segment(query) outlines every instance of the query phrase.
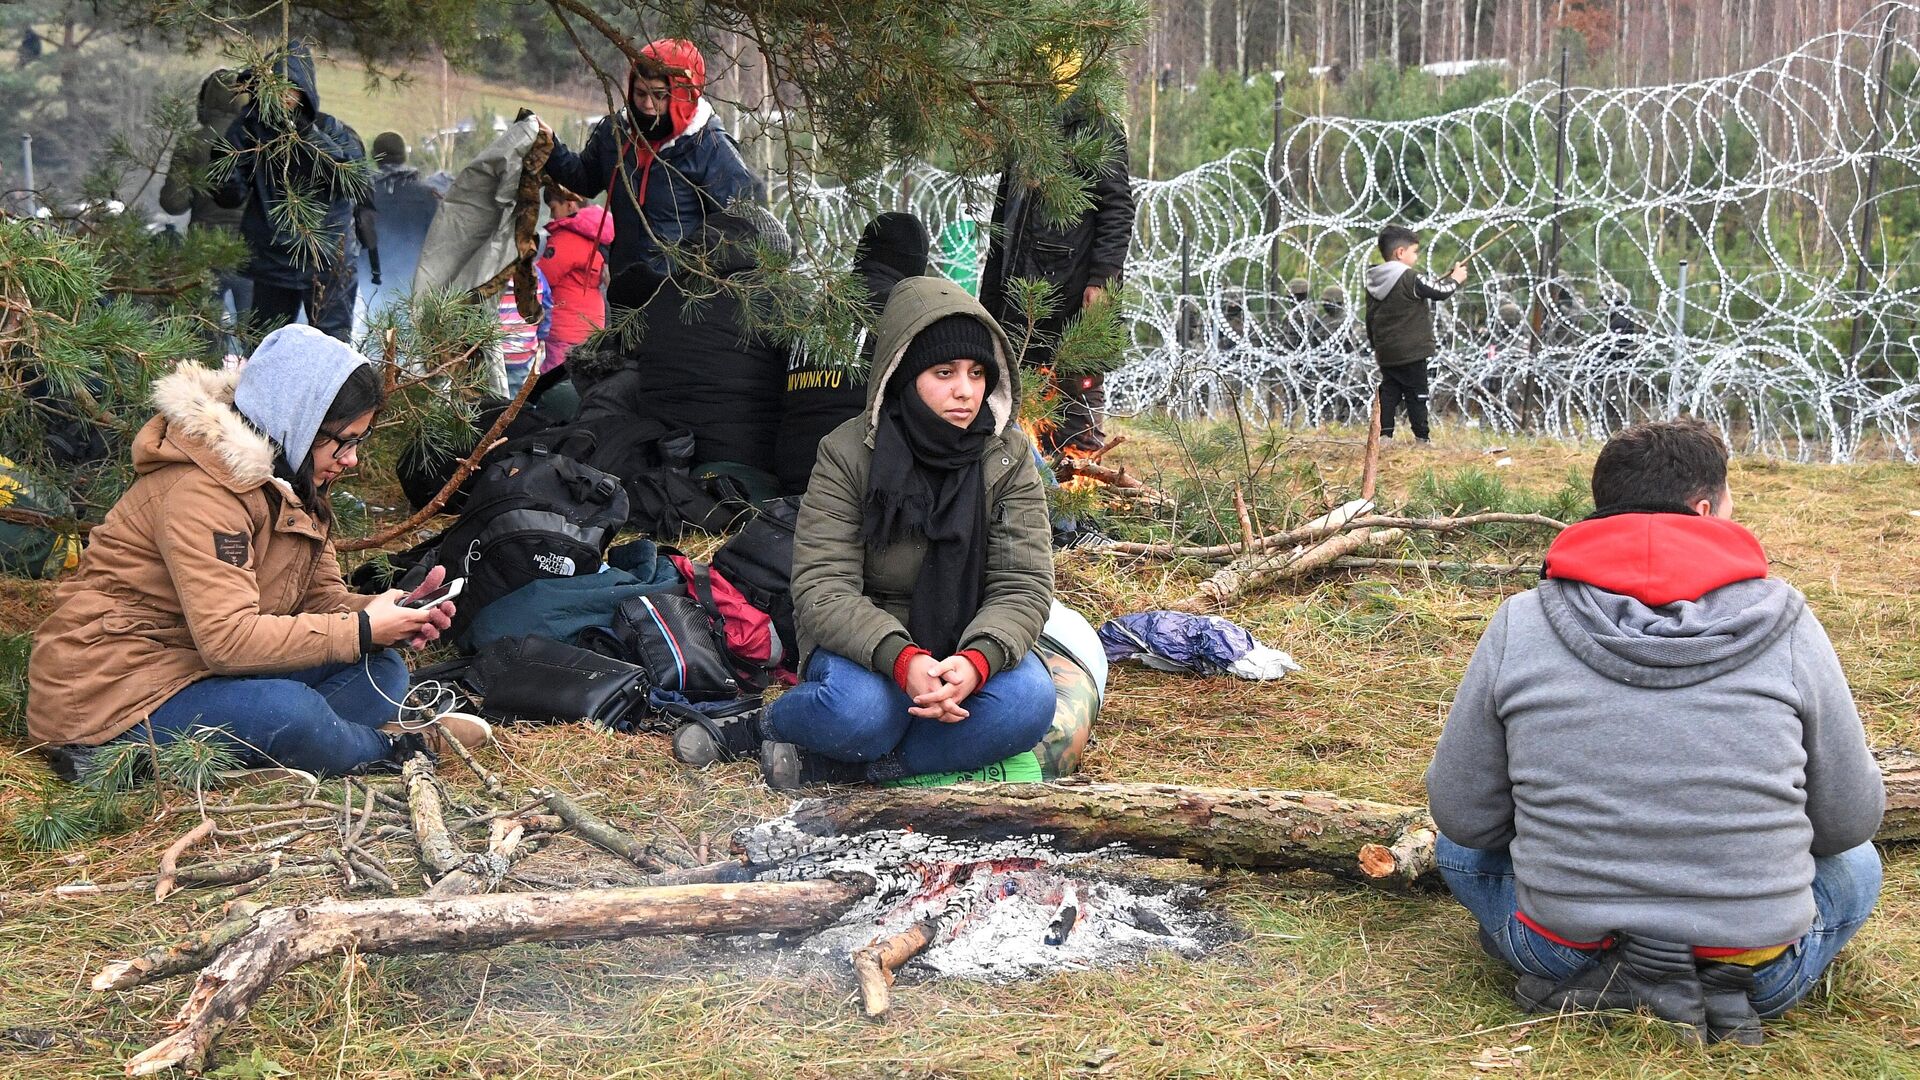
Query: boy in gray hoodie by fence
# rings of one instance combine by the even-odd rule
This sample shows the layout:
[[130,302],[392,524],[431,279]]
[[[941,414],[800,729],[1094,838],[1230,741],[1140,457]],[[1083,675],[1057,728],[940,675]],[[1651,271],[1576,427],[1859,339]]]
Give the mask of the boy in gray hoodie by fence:
[[1458,691],[1426,779],[1442,876],[1479,923],[1482,947],[1521,973],[1515,998],[1524,1009],[1646,1008],[1691,1036],[1759,1043],[1761,1017],[1776,1017],[1802,998],[1874,907],[1881,867],[1871,842],[1885,806],[1882,782],[1833,648],[1800,592],[1772,577],[1758,540],[1732,520],[1725,443],[1706,423],[1686,419],[1630,427],[1603,448],[1591,478],[1597,513],[1563,531],[1550,548],[1541,586],[1504,602],[1485,631]]
[[1367,300],[1365,326],[1382,374],[1380,393],[1382,439],[1393,438],[1396,414],[1404,400],[1410,426],[1417,441],[1424,444],[1430,437],[1427,403],[1429,394],[1429,360],[1438,349],[1428,302],[1449,300],[1468,276],[1464,263],[1456,264],[1444,278],[1411,272],[1419,264],[1420,244],[1416,234],[1402,226],[1389,226],[1382,231],[1377,242],[1384,262],[1369,267],[1366,276]]

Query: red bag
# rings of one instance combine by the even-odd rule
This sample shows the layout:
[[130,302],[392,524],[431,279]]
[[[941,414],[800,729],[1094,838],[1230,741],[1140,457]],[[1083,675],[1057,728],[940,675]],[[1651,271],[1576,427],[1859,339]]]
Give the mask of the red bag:
[[776,680],[791,686],[798,681],[790,666],[769,614],[755,606],[722,575],[703,563],[694,562],[682,554],[673,553],[668,556],[686,584],[689,596],[707,610],[709,617],[723,627],[728,652],[748,685],[763,687]]

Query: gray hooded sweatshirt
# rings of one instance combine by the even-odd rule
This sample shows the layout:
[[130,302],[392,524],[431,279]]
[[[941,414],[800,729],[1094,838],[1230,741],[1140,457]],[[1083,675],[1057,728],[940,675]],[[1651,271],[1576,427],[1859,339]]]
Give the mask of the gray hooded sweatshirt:
[[1799,592],[1780,580],[1750,575],[1685,599],[1687,578],[1712,583],[1754,572],[1727,568],[1742,557],[1766,573],[1757,542],[1731,522],[1637,514],[1574,525],[1549,554],[1549,581],[1502,604],[1479,643],[1452,708],[1426,779],[1433,816],[1443,835],[1466,847],[1511,850],[1520,912],[1540,928],[1582,943],[1621,932],[1708,947],[1761,948],[1795,941],[1811,926],[1813,857],[1845,851],[1871,839],[1885,806],[1882,784],[1841,668],[1824,630]]

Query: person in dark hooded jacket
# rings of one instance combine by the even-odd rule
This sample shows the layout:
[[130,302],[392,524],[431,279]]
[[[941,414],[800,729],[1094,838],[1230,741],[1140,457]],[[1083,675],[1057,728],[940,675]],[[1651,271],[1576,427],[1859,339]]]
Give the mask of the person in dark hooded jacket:
[[834,363],[820,357],[797,355],[786,375],[775,454],[776,472],[785,494],[804,494],[820,441],[838,425],[859,414],[868,397],[866,375],[871,366],[876,341],[872,330],[894,286],[905,279],[926,274],[932,239],[925,224],[911,213],[891,212],[879,215],[863,230],[855,249],[852,273],[862,293],[863,324],[856,343],[857,359],[852,365]]
[[[225,134],[232,164],[213,196],[222,207],[243,208],[242,231],[251,253],[247,271],[254,285],[253,310],[259,320],[292,322],[304,309],[308,323],[343,341],[350,336],[355,281],[354,242],[349,230],[356,202],[366,191],[357,169],[366,157],[359,137],[337,119],[321,110],[311,52],[305,44],[294,44],[274,64],[275,71],[291,85],[283,102],[262,102],[258,93]],[[320,203],[325,209],[309,236],[278,226],[273,216],[291,197]]]
[[[207,172],[214,147],[239,117],[243,106],[237,90],[237,73],[227,68],[209,73],[202,81],[197,100],[197,127],[183,138],[174,151],[158,199],[161,209],[169,214],[189,214],[189,230],[212,230],[240,234],[243,214],[242,209],[223,207],[214,197]],[[234,313],[241,316],[251,307],[252,283],[244,272],[222,272],[217,277],[219,299],[230,299]]]
[[1508,599],[1493,616],[1461,681],[1426,778],[1440,872],[1480,925],[1481,947],[1520,973],[1515,998],[1529,1012],[1644,1007],[1695,1039],[1760,1042],[1762,1017],[1777,1016],[1801,999],[1870,914],[1882,881],[1873,839],[1884,809],[1884,786],[1834,648],[1803,594],[1770,573],[1760,541],[1734,521],[1725,443],[1710,426],[1691,418],[1629,427],[1602,448],[1591,476],[1596,513],[1559,534],[1548,551],[1540,587]]
[[792,591],[805,679],[762,712],[676,732],[675,753],[696,765],[745,753],[757,736],[765,780],[778,790],[823,783],[883,782],[915,775],[979,769],[1031,748],[1051,725],[1056,702],[1051,676],[1033,649],[1052,605],[1053,574],[1046,500],[1030,442],[1017,422],[1011,351],[1003,332],[973,298],[945,278],[915,276],[894,287],[881,318],[867,408],[823,439],[811,483],[801,504],[793,546]]
[[[390,130],[374,137],[370,152],[377,169],[370,188],[370,213],[356,214],[358,221],[377,221],[377,247],[362,243],[358,264],[359,289],[371,310],[384,296],[396,296],[410,287],[429,226],[439,207],[440,197],[422,181],[418,168],[407,164],[409,149],[403,136]],[[374,266],[379,265],[380,273],[375,275]]]
[[692,42],[665,38],[648,44],[628,73],[628,107],[597,122],[579,154],[556,139],[544,175],[587,200],[608,191],[615,234],[609,250],[608,304],[615,312],[643,306],[662,280],[675,271],[664,248],[697,234],[709,215],[754,192],[756,181],[704,95],[707,62]]
[[1438,351],[1429,303],[1450,299],[1467,277],[1465,262],[1456,264],[1447,275],[1436,277],[1412,271],[1421,256],[1418,236],[1402,226],[1387,226],[1379,236],[1378,245],[1383,261],[1368,268],[1365,279],[1367,298],[1365,326],[1380,371],[1381,439],[1393,439],[1400,404],[1404,401],[1409,423],[1417,443],[1426,444],[1430,437],[1428,405],[1430,376],[1429,359]]
[[[992,240],[981,285],[980,301],[1004,327],[1026,326],[1011,285],[1015,278],[1043,279],[1053,288],[1054,312],[1034,328],[1040,339],[1019,359],[1022,366],[1050,367],[1054,344],[1069,322],[1084,310],[1104,302],[1120,288],[1134,229],[1135,208],[1130,186],[1126,137],[1118,125],[1096,113],[1084,97],[1074,93],[1077,63],[1068,61],[1056,65],[1067,96],[1061,108],[1061,138],[1070,143],[1095,133],[1107,139],[1110,152],[1097,170],[1078,177],[1088,185],[1092,205],[1079,216],[1066,222],[1051,220],[1017,162],[1010,162],[1002,174],[992,218]],[[1060,422],[1043,437],[1049,451],[1067,444],[1096,450],[1103,442],[1097,414],[1105,399],[1098,380],[1067,378],[1054,380],[1060,399]]]

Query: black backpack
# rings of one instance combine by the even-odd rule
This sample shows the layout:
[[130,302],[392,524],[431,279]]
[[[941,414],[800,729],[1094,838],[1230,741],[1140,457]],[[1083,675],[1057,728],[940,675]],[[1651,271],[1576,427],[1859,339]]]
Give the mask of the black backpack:
[[[394,470],[411,507],[421,510],[450,481],[460,465],[510,404],[507,399],[489,398],[482,405],[469,434],[448,448],[437,448],[422,442],[401,449]],[[507,443],[484,456],[475,472],[447,498],[442,511],[453,516],[461,513],[480,472],[494,460],[543,439],[543,433],[561,423],[558,417],[537,405],[542,395],[567,377],[564,365],[539,376],[535,389],[502,433]],[[549,445],[555,444],[552,438],[545,438]]]
[[786,653],[797,664],[799,660],[791,586],[794,541],[801,496],[795,495],[758,504],[758,513],[713,553],[710,565],[755,606],[769,615]]
[[447,567],[448,575],[468,578],[451,631],[455,641],[462,644],[473,617],[490,603],[536,580],[597,573],[607,549],[628,518],[628,497],[616,477],[581,464],[565,450],[592,451],[578,435],[557,448],[538,444],[509,454],[482,469],[461,518],[440,537],[437,562]]

